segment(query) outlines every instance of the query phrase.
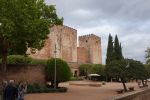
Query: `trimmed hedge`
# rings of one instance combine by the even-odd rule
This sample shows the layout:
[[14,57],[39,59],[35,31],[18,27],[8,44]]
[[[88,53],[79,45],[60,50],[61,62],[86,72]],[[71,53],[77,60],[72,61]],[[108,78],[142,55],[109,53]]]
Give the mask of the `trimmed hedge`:
[[[36,65],[40,65],[38,64],[42,65],[46,65],[47,60],[38,59],[34,59],[30,57],[27,57],[23,55],[11,55],[7,57],[7,63],[10,64],[23,64]],[[0,59],[0,63],[2,63],[2,59]]]
[[32,58],[23,56],[24,55],[11,55],[7,57],[7,60],[8,64],[29,64],[31,62]]
[[67,88],[65,87],[61,87],[54,89],[56,88],[52,88],[44,86],[39,86],[38,84],[34,84],[32,85],[28,85],[27,92],[28,93],[52,93],[61,92],[59,93],[63,92],[67,92]]
[[71,77],[70,81],[79,81],[83,80],[83,77]]
[[28,64],[35,65],[40,65],[38,64],[42,65],[46,65],[47,61],[48,60],[36,59],[32,59],[30,63]]

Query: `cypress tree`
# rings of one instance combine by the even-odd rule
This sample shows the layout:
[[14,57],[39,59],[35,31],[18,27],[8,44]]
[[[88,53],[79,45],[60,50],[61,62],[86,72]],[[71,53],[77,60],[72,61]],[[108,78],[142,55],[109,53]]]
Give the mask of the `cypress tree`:
[[124,58],[122,52],[122,47],[120,42],[120,59],[123,59]]
[[116,34],[115,38],[114,49],[114,56],[115,60],[119,60],[123,59],[122,50],[121,43],[119,44],[118,36]]
[[113,59],[113,51],[112,53],[113,49],[113,42],[111,34],[109,34],[108,44],[107,49],[106,60],[106,64],[110,63]]
[[117,35],[115,36],[114,49],[114,54],[115,58],[114,56],[115,60],[120,60],[120,48],[119,41]]

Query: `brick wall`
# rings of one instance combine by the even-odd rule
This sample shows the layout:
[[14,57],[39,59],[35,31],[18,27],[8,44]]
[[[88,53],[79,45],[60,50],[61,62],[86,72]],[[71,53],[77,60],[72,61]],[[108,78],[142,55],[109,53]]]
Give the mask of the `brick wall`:
[[88,63],[98,64],[102,64],[102,58],[101,43],[101,38],[93,34],[91,34],[87,35],[79,36],[79,47],[84,47],[88,52],[88,58],[90,58],[90,61]]
[[77,50],[77,62],[80,63],[86,63],[90,62],[90,59],[88,55],[89,55],[87,50],[83,47],[78,47]]
[[[43,65],[8,65],[7,70],[7,71],[4,75],[0,70],[0,86],[3,80],[15,80],[17,84],[20,81],[25,81],[31,84],[35,83],[44,84],[45,82],[45,66]],[[69,63],[68,63],[73,74],[75,73],[76,70],[77,72],[77,76],[79,72],[78,69],[79,65],[76,63],[71,62]]]
[[44,84],[45,82],[44,70],[44,66],[40,65],[33,65],[35,66],[31,65],[9,65],[8,69],[7,67],[7,72],[4,74],[3,75],[1,71],[0,74],[0,82],[2,82],[4,80],[15,80],[17,84],[19,81],[25,81],[32,84],[32,83],[36,83],[38,82],[40,84]]

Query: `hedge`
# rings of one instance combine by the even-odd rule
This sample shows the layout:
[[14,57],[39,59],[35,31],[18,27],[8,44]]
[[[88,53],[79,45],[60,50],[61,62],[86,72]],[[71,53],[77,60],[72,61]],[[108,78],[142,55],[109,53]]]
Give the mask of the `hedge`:
[[[7,58],[7,64],[26,64],[33,65],[37,65],[41,64],[42,65],[46,65],[47,60],[38,59],[30,58],[32,57],[27,57],[23,55],[9,55]],[[0,63],[2,63],[2,59],[0,59]]]
[[67,92],[67,88],[65,87],[59,87],[55,89],[56,88],[45,87],[47,86],[42,86],[35,84],[31,85],[28,85],[27,92],[28,93],[50,93],[63,92]]

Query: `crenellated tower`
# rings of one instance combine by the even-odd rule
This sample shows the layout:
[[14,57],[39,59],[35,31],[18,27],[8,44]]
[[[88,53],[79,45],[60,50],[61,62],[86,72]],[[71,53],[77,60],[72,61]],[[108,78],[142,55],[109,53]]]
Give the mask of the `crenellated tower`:
[[79,47],[84,48],[85,48],[88,53],[87,55],[88,59],[88,63],[98,64],[102,64],[102,57],[101,42],[101,38],[93,34],[91,34],[87,35],[79,36]]

